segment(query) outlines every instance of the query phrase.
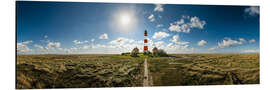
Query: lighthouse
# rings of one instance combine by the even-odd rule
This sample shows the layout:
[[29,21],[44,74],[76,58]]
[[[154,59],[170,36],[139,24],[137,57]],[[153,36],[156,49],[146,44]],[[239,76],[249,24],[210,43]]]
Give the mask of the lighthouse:
[[148,50],[148,43],[147,34],[147,30],[145,30],[144,33],[144,48],[143,52],[147,52]]

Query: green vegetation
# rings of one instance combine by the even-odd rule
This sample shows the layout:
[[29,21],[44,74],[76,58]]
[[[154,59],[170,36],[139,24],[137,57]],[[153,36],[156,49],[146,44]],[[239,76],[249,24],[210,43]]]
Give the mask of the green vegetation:
[[138,57],[139,51],[139,50],[136,46],[131,52],[130,56],[131,55],[133,57]]
[[260,79],[259,68],[259,54],[177,54],[169,55],[169,57],[150,57],[142,53],[138,53],[136,59],[130,55],[86,55],[88,54],[82,55],[17,55],[16,76],[16,88],[78,88],[101,87],[125,87],[142,86],[143,82],[144,68],[144,59],[147,58],[148,62],[149,75],[154,86],[199,85],[213,85],[248,84],[259,84]]
[[176,55],[170,55],[173,56],[168,58],[166,57],[162,57],[152,58],[149,60],[150,72],[153,79],[154,86],[165,86],[188,85],[216,85],[239,84],[259,84],[259,54],[178,54]]
[[158,50],[153,50],[153,55],[151,56],[158,57],[168,57],[167,53],[162,49],[156,49]]
[[143,58],[133,58],[129,56],[113,55],[18,55],[17,58],[17,85],[16,83],[17,88],[76,88],[99,87],[113,87],[142,86],[143,74]]

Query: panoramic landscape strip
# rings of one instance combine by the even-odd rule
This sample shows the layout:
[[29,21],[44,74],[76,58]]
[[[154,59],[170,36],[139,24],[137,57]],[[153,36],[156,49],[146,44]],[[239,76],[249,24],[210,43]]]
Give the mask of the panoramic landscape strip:
[[18,1],[16,3],[16,38],[16,89],[23,89],[66,88],[89,88],[112,87],[141,87],[164,86],[184,86],[207,85],[228,85],[251,84],[260,84],[260,34],[260,25],[259,21],[260,15],[259,6],[199,5],[161,4],[112,3],[64,2]]

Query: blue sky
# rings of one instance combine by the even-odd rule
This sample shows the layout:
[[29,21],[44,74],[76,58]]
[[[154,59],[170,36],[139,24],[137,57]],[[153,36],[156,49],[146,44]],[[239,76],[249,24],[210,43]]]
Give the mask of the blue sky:
[[149,45],[150,49],[157,47],[163,49],[169,53],[250,53],[259,52],[259,18],[260,14],[258,6],[238,6],[194,5],[160,4],[137,4],[97,3],[75,2],[39,2],[21,1],[16,3],[17,29],[17,53],[22,54],[68,54],[91,53],[118,53],[131,51],[134,47],[138,47],[142,51],[143,44],[142,42],[144,38],[143,33],[146,28],[148,32]]

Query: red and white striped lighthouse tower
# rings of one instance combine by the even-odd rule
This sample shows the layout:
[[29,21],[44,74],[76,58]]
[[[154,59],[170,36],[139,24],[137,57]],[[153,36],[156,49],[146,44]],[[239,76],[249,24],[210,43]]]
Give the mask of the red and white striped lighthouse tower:
[[144,52],[148,51],[148,42],[147,35],[147,31],[145,29],[144,34]]

